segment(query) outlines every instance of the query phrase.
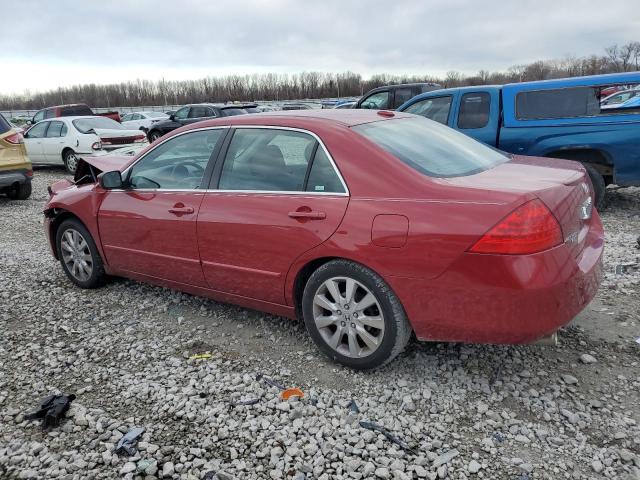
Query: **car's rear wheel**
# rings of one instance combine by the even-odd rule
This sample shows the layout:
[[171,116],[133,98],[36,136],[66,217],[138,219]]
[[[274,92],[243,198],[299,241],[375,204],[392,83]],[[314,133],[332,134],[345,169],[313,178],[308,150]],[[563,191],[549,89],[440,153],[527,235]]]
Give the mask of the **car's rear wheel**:
[[7,190],[6,194],[10,199],[17,200],[25,200],[29,198],[32,192],[31,182],[30,181],[21,184],[17,184],[11,188]]
[[148,136],[150,144],[154,142],[162,136],[163,135],[159,132],[154,130],[154,131],[149,132]]
[[598,210],[602,209],[605,205],[606,187],[605,181],[602,175],[592,166],[587,164],[583,164],[589,176],[593,186],[594,194],[594,204]]
[[75,152],[70,149],[68,149],[63,152],[63,160],[65,167],[70,174],[75,174],[77,168],[78,162],[78,158]]
[[370,369],[380,367],[393,359],[404,349],[411,335],[411,329],[402,305],[392,290],[380,276],[364,266],[345,260],[333,260],[319,267],[308,280],[303,293],[302,307],[304,320],[310,335],[321,350],[333,360],[355,369]]
[[56,246],[61,265],[69,279],[81,288],[90,289],[99,287],[104,283],[106,276],[102,260],[95,243],[87,229],[78,221],[73,218],[62,222],[56,233]]

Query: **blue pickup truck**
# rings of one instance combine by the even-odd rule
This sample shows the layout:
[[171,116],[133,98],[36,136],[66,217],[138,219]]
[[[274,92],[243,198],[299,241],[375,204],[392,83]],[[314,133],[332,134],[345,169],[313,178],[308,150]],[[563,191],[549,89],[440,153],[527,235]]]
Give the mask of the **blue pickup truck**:
[[597,206],[603,206],[606,185],[613,183],[621,186],[640,185],[640,108],[600,108],[601,92],[610,85],[631,88],[640,84],[640,72],[624,73],[509,84],[501,86],[477,86],[435,90],[415,96],[400,106],[397,110],[421,115],[447,125],[483,142],[507,152],[517,154],[578,160],[585,166],[592,180]]

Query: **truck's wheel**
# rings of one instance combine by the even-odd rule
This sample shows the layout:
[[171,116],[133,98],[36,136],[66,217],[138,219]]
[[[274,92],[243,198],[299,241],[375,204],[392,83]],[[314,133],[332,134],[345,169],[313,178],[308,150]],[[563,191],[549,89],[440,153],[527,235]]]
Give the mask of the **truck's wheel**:
[[26,200],[31,195],[32,191],[31,182],[26,182],[22,184],[18,184],[7,191],[7,195],[10,199],[17,200]]
[[605,199],[606,187],[604,179],[602,175],[594,168],[590,165],[586,164],[583,164],[586,170],[589,175],[593,188],[594,194],[594,204],[597,209],[600,210],[605,206]]

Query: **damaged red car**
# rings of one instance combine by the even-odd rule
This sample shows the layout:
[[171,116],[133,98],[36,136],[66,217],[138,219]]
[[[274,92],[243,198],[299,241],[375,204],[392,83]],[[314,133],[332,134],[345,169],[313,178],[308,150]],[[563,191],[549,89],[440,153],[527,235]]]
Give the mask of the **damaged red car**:
[[64,180],[53,185],[45,211],[45,226],[52,250],[70,280],[83,289],[101,286],[110,275],[126,277],[304,321],[313,341],[332,359],[354,368],[365,369],[383,365],[401,352],[413,334],[418,340],[521,344],[551,336],[591,302],[600,284],[604,229],[593,205],[592,186],[581,164],[569,161],[512,156],[499,152],[445,126],[418,116],[396,112],[356,110],[326,110],[270,113],[218,119],[190,125],[160,139],[134,157],[97,157],[80,162],[74,184]]

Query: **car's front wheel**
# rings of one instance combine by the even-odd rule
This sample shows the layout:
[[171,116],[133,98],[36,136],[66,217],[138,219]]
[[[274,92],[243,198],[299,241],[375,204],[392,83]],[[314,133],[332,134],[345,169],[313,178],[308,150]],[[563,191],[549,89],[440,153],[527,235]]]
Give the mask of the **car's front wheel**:
[[78,162],[78,158],[75,152],[70,149],[66,149],[63,154],[63,160],[65,167],[70,174],[75,174],[77,168]]
[[56,233],[56,246],[59,260],[66,274],[71,281],[82,288],[89,289],[96,288],[102,285],[106,279],[106,275],[101,257],[90,233],[78,220],[69,219],[62,222]]
[[332,359],[352,368],[359,369],[370,369],[380,367],[393,359],[404,349],[411,335],[411,329],[402,305],[392,290],[381,277],[371,270],[359,264],[344,260],[335,260],[322,265],[311,275],[304,289],[302,304],[303,316],[308,332],[321,350]]

